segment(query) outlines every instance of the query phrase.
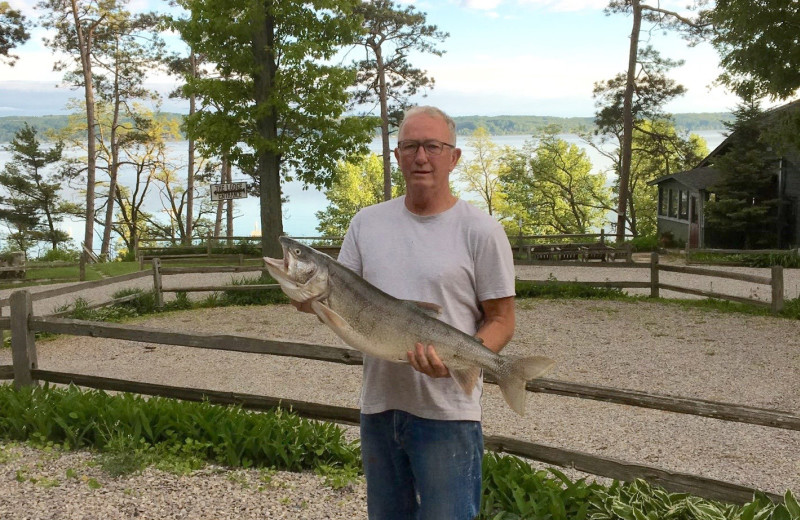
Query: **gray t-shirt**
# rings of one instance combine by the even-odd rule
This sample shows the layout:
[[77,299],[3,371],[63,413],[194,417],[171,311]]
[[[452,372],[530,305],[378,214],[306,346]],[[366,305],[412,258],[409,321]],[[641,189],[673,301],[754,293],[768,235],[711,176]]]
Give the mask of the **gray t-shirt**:
[[[466,333],[474,334],[483,322],[480,301],[513,296],[515,273],[510,245],[502,226],[488,214],[462,200],[446,211],[432,216],[420,216],[412,213],[405,206],[403,197],[362,209],[354,218],[346,235],[338,260],[374,285],[389,294],[400,299],[434,303],[444,308],[440,319]],[[431,378],[414,370],[409,364],[400,364],[365,356],[361,400],[362,413],[371,414],[393,409],[402,410],[424,418],[446,420],[481,420],[480,398],[482,393],[482,380],[469,397],[452,378]]]

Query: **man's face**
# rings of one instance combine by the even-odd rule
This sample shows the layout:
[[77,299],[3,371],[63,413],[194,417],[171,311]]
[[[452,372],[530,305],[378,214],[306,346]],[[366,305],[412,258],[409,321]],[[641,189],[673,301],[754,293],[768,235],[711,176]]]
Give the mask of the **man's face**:
[[[406,154],[395,148],[395,157],[404,176],[408,191],[419,189],[432,190],[437,193],[450,193],[449,186],[449,174],[458,162],[462,150],[445,145],[439,155],[427,153],[424,146],[419,146],[414,154]],[[453,139],[446,123],[443,119],[422,113],[411,116],[406,120],[398,137],[398,142],[409,141],[415,141],[422,143],[433,140],[443,143],[452,144]]]

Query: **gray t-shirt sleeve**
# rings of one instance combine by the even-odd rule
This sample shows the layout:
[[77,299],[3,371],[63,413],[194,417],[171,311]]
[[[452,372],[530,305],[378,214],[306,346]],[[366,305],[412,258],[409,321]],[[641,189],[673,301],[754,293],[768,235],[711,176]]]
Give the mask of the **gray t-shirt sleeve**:
[[490,230],[482,235],[475,253],[475,272],[476,294],[478,300],[483,301],[491,299],[503,298],[515,295],[515,271],[513,261],[513,256],[510,244],[502,226],[493,222]]
[[362,260],[356,238],[358,231],[359,223],[360,222],[358,213],[351,221],[351,223],[345,235],[341,249],[337,259],[341,264],[362,276]]

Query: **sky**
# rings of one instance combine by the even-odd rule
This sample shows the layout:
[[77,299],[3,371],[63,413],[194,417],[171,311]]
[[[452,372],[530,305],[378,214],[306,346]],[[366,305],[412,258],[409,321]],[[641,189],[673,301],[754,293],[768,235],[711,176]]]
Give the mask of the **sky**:
[[[602,10],[608,3],[602,0],[426,0],[416,3],[401,1],[427,14],[427,21],[450,35],[438,48],[446,52],[440,57],[433,55],[412,55],[411,62],[434,78],[436,86],[415,102],[437,105],[453,116],[480,115],[509,115],[592,116],[595,110],[592,94],[594,82],[612,78],[626,69],[632,18],[622,14],[605,15]],[[13,51],[20,57],[14,68],[0,63],[0,116],[61,114],[70,112],[68,99],[80,97],[81,93],[59,85],[64,73],[52,71],[56,56],[41,43],[46,31],[33,29],[31,41]],[[641,35],[667,58],[686,60],[684,65],[672,71],[671,77],[688,88],[687,94],[666,107],[671,113],[731,111],[738,99],[712,83],[719,73],[717,53],[706,43],[691,48],[678,36],[657,30]],[[166,94],[174,87],[176,81],[164,74],[155,74],[146,82],[150,88]],[[20,9],[33,21],[41,14],[33,8],[36,0],[9,0],[12,8]],[[130,10],[166,9],[166,1],[132,0]],[[187,113],[188,107],[180,100],[165,100],[162,110]],[[681,10],[685,1],[661,0],[662,7]],[[344,63],[363,57],[363,50],[353,50],[343,55]]]

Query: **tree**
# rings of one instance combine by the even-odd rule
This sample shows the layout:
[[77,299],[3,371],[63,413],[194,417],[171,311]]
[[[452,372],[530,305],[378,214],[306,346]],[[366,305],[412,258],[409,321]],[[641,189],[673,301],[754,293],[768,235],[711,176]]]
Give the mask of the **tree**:
[[[163,52],[163,42],[157,33],[161,18],[152,13],[133,15],[118,4],[108,12],[107,19],[96,36],[95,50],[92,54],[95,88],[100,101],[108,105],[107,133],[101,133],[99,142],[106,160],[109,179],[108,195],[105,202],[105,215],[100,253],[101,257],[107,257],[109,250],[115,202],[114,194],[117,188],[122,140],[141,138],[141,127],[147,124],[147,118],[140,113],[133,101],[139,99],[156,100],[158,96],[142,86],[147,71],[155,67]],[[80,74],[72,73],[73,84],[80,86],[83,82]]]
[[365,152],[372,121],[343,115],[349,99],[347,89],[355,80],[354,70],[328,64],[341,45],[352,44],[360,29],[360,19],[352,13],[360,0],[261,1],[249,0],[181,0],[181,5],[190,12],[188,18],[173,21],[173,25],[193,51],[206,57],[215,67],[214,74],[198,78],[186,77],[185,95],[198,94],[207,108],[212,100],[216,103],[216,111],[202,109],[186,120],[188,133],[195,138],[202,138],[205,146],[219,156],[229,150],[231,159],[240,169],[253,176],[261,207],[262,253],[266,256],[279,256],[282,250],[277,237],[282,234],[281,180],[295,177],[307,184],[329,188],[337,162],[353,152]]
[[[628,74],[619,74],[608,81],[595,83],[594,94],[597,109],[595,120],[597,129],[593,135],[582,132],[583,139],[611,161],[616,175],[614,190],[617,195],[617,232],[620,228],[620,215],[622,215],[621,228],[637,236],[641,231],[637,226],[637,202],[648,204],[646,197],[633,196],[637,186],[644,190],[642,183],[650,180],[649,176],[658,173],[652,170],[644,176],[635,170],[634,164],[645,161],[648,156],[660,150],[686,150],[685,138],[675,133],[671,115],[664,112],[663,107],[671,100],[685,93],[685,88],[666,76],[667,72],[683,63],[663,58],[658,51],[649,46],[639,50],[634,86],[634,93],[629,110],[632,133],[626,150],[626,100],[628,85]],[[686,161],[694,159],[686,154],[681,163],[691,167]],[[624,214],[619,213],[620,204],[626,208]],[[632,142],[638,134],[638,147]],[[628,174],[623,175],[627,161]],[[612,140],[616,146],[609,150]]]
[[[633,136],[631,173],[629,187],[629,211],[627,217],[628,226],[635,236],[654,236],[657,231],[658,195],[656,186],[650,186],[648,182],[661,177],[690,169],[697,165],[708,153],[705,141],[695,134],[687,135],[678,133],[672,123],[666,119],[659,121],[644,121],[638,124]],[[618,187],[615,183],[614,189],[618,191]]]
[[[104,22],[110,9],[117,5],[115,0],[44,0],[37,7],[46,11],[41,21],[44,27],[55,31],[52,39],[45,39],[46,44],[54,50],[71,54],[74,62],[80,66],[84,96],[86,119],[86,141],[88,150],[86,172],[85,215],[84,246],[89,250],[93,249],[95,208],[96,144],[94,86],[91,55],[94,51],[95,33]],[[55,69],[62,70],[67,66],[62,62],[58,62]]]
[[519,232],[542,234],[562,234],[587,233],[592,228],[601,227],[604,220],[604,215],[610,204],[610,194],[603,174],[591,174],[591,162],[582,149],[557,137],[559,129],[551,126],[540,134],[537,141],[528,141],[523,148],[507,158],[508,170],[501,178],[502,189],[508,202],[507,215],[522,224]]
[[0,218],[10,224],[15,230],[11,238],[24,250],[31,245],[39,241],[47,241],[55,251],[61,243],[70,241],[68,234],[55,226],[67,215],[76,213],[78,208],[64,200],[59,193],[61,189],[62,183],[58,173],[46,173],[51,166],[59,164],[62,160],[63,143],[58,142],[48,150],[43,150],[37,135],[37,131],[26,123],[15,135],[14,139],[6,149],[12,153],[12,161],[6,164],[4,170],[0,174],[0,183],[9,195],[0,197]]
[[25,16],[20,11],[12,9],[8,3],[4,1],[0,1],[0,61],[4,61],[13,67],[18,57],[10,53],[17,46],[27,41],[30,36],[27,30],[28,25]]
[[693,19],[685,17],[676,12],[661,8],[660,5],[653,6],[643,3],[639,0],[611,0],[606,10],[607,13],[631,13],[633,17],[624,94],[622,100],[622,114],[623,132],[620,175],[616,230],[618,243],[624,241],[627,210],[627,205],[629,197],[628,191],[631,161],[631,152],[634,126],[633,101],[636,81],[637,61],[639,54],[639,43],[642,20],[650,21],[656,27],[672,28],[683,31],[691,38],[698,38],[708,28],[708,23],[704,19],[702,14]]
[[404,110],[409,105],[408,99],[423,88],[433,88],[434,80],[428,77],[425,71],[412,67],[408,60],[408,54],[412,51],[425,52],[440,56],[445,52],[435,48],[435,41],[444,41],[450,34],[438,30],[437,26],[426,24],[426,14],[416,10],[413,5],[402,8],[391,0],[376,0],[368,2],[361,2],[355,11],[363,17],[365,32],[357,42],[367,50],[367,58],[357,63],[357,83],[365,88],[356,95],[356,102],[364,104],[377,102],[379,106],[383,157],[384,200],[391,199],[391,151],[389,143],[389,125],[398,127]]
[[144,203],[150,190],[159,178],[169,169],[167,155],[167,140],[176,138],[179,134],[176,121],[169,122],[163,117],[153,117],[145,128],[143,138],[123,141],[123,152],[132,174],[132,181],[129,186],[120,186],[114,193],[118,209],[117,213],[118,217],[113,224],[114,230],[124,241],[129,251],[135,251],[140,241],[144,238],[158,235],[158,229],[161,224],[154,216],[144,210]]
[[720,172],[722,177],[719,183],[711,188],[713,195],[705,207],[709,240],[717,246],[752,249],[779,246],[781,234],[778,229],[780,200],[778,194],[778,180],[776,159],[765,133],[763,113],[755,100],[749,99],[740,104],[735,111],[736,120],[727,127],[732,131],[727,140],[727,151],[711,160],[711,166]]
[[710,40],[722,58],[720,64],[726,70],[718,79],[743,98],[751,97],[760,98],[766,96],[782,99],[790,98],[800,87],[800,54],[797,50],[800,31],[800,3],[790,1],[746,0],[717,0],[713,9],[705,13],[713,29]]
[[[188,136],[188,151],[186,192],[186,202],[185,233],[184,238],[185,244],[190,244],[193,231],[194,217],[195,180],[198,173],[195,168],[196,158],[194,137]],[[187,58],[174,57],[169,63],[168,68],[172,74],[180,76],[188,76],[194,79],[198,77],[200,72],[199,65],[204,62],[204,58],[198,55],[191,49]],[[197,97],[196,93],[190,93],[188,97],[189,105],[188,117],[193,117],[197,110]],[[169,96],[183,96],[182,89],[179,88]]]
[[[338,164],[335,174],[335,180],[325,194],[328,201],[328,206],[325,210],[316,212],[316,216],[319,221],[317,229],[323,236],[344,236],[352,219],[359,210],[368,206],[379,203],[383,198],[383,173],[381,157],[375,154],[357,156],[354,160],[342,161]],[[403,177],[398,169],[393,169],[393,196],[397,197],[405,193],[405,185]]]
[[478,127],[468,139],[467,143],[474,151],[473,158],[461,162],[457,167],[459,180],[466,185],[466,191],[478,194],[482,204],[491,216],[495,213],[498,205],[502,203],[502,193],[500,189],[500,177],[504,173],[505,165],[502,160],[502,152],[499,146],[493,142],[487,130],[483,127]]

